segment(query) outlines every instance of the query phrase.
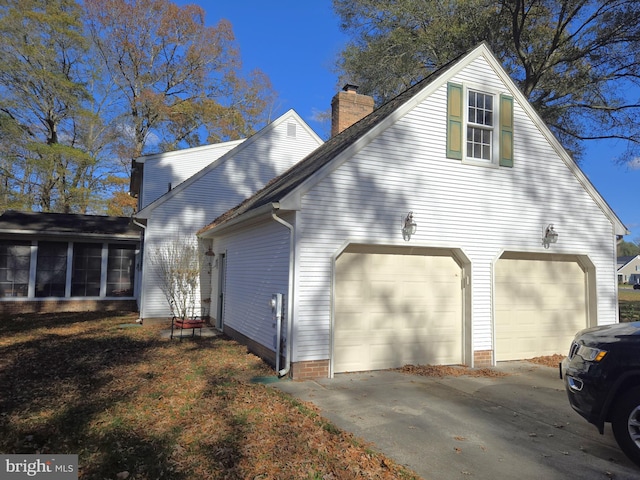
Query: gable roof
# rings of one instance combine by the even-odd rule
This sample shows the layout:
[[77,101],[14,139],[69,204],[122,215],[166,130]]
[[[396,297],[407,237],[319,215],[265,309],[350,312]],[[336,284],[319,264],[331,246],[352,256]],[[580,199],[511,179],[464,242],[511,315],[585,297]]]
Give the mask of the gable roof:
[[634,260],[640,257],[640,255],[634,255],[630,256],[621,256],[617,257],[617,264],[618,270],[625,267],[626,266]]
[[239,205],[225,213],[196,233],[200,235],[233,222],[241,222],[244,215],[271,205],[278,208],[294,210],[298,209],[300,195],[350,156],[368,143],[382,130],[402,116],[428,96],[450,78],[477,58],[483,56],[549,142],[594,200],[612,221],[616,234],[622,235],[630,233],[620,220],[544,123],[527,100],[496,59],[485,41],[471,51],[449,62],[377,109],[367,116],[331,139],[280,176],[275,178],[262,189]]
[[75,214],[24,212],[19,212],[10,210],[3,213],[0,217],[0,234],[23,235],[70,236],[105,236],[124,239],[139,239],[141,229],[133,224],[130,218],[126,217],[103,216]]
[[204,233],[218,226],[251,210],[279,201],[313,175],[355,144],[360,138],[393,113],[401,105],[410,99],[423,87],[423,83],[432,81],[456,62],[451,62],[430,75],[422,81],[411,87],[381,106],[359,121],[328,140],[321,146],[288,170],[268,183],[265,187],[236,207],[228,211],[200,230],[198,234]]
[[236,155],[243,150],[247,148],[289,119],[294,118],[320,145],[322,141],[318,136],[294,110],[289,110],[277,119],[270,123],[250,137],[207,166],[155,200],[134,215],[135,218],[148,219],[152,211],[159,206],[219,166],[228,159]]

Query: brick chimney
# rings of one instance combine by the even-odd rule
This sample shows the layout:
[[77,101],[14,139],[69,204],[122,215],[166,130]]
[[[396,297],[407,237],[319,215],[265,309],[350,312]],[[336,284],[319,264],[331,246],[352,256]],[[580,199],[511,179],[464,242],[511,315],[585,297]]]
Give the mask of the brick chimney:
[[372,97],[358,94],[356,85],[347,84],[343,87],[343,91],[337,93],[333,98],[331,103],[332,107],[331,138],[333,137],[374,111],[374,101]]

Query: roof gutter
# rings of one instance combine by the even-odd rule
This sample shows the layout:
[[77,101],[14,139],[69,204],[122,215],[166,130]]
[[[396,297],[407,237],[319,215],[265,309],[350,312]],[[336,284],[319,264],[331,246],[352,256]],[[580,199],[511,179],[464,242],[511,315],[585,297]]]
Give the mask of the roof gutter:
[[[287,301],[287,325],[285,345],[286,346],[285,367],[277,372],[279,377],[283,377],[290,372],[291,364],[291,344],[292,328],[293,308],[295,269],[295,243],[294,245],[295,231],[292,225],[276,215],[281,206],[276,201],[272,205],[272,218],[277,222],[289,229],[290,235],[289,270],[289,275]],[[280,355],[280,339],[278,338],[276,345],[276,357],[279,361]]]
[[132,223],[142,229],[141,241],[140,250],[141,254],[139,271],[140,273],[140,278],[137,278],[138,298],[139,305],[140,315],[136,322],[142,324],[143,322],[142,311],[144,291],[141,287],[144,282],[143,282],[141,277],[144,276],[143,264],[144,260],[144,252],[145,236],[147,225],[142,224],[132,217]]

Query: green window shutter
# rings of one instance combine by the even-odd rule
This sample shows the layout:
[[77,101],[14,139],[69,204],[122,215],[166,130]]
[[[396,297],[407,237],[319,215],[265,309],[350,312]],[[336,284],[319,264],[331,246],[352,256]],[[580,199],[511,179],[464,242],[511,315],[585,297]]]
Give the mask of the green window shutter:
[[447,151],[446,153],[448,158],[462,159],[463,145],[462,147],[463,135],[463,90],[462,85],[452,83],[448,83],[447,88]]
[[506,167],[513,167],[514,162],[513,147],[513,97],[504,95],[500,95],[500,120],[499,159],[499,165]]

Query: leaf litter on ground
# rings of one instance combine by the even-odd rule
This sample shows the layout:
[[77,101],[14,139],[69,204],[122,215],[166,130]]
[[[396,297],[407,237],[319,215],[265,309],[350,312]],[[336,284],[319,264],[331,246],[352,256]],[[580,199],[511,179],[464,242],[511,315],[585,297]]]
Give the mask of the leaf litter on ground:
[[223,336],[172,341],[161,336],[162,326],[135,327],[135,315],[115,312],[97,313],[82,312],[63,314],[29,314],[0,320],[0,443],[1,453],[79,454],[79,479],[101,479],[118,478],[187,480],[192,479],[260,479],[307,478],[419,479],[416,474],[374,450],[373,446],[337,428],[321,417],[314,405],[297,400],[267,385],[252,382],[252,378],[274,376],[274,370],[239,344]]

